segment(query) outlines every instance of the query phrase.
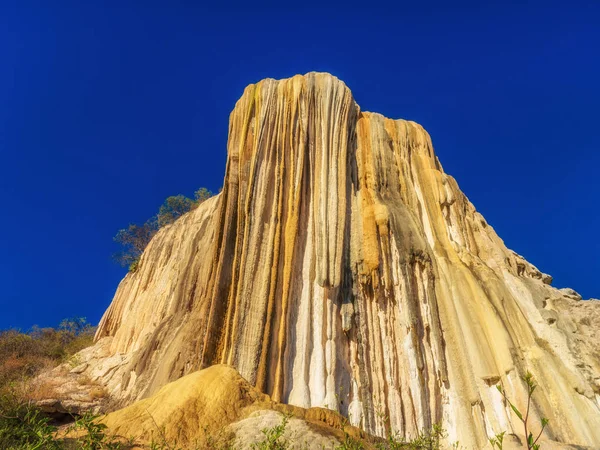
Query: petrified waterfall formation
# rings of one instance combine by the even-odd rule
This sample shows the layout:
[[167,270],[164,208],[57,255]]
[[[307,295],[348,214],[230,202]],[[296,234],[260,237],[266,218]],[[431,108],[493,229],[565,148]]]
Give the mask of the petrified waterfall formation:
[[441,421],[452,439],[468,446],[484,447],[488,437],[502,431],[521,433],[520,426],[494,385],[501,384],[515,404],[524,405],[526,397],[521,376],[529,370],[539,382],[531,414],[534,421],[543,415],[551,420],[545,436],[559,441],[591,445],[600,442],[599,361],[591,322],[577,323],[577,316],[599,317],[596,302],[580,302],[549,286],[549,278],[507,247],[440,166],[427,133],[415,123],[361,111],[344,83],[329,74],[312,73],[280,81],[268,79],[247,87],[230,116],[227,168],[222,192],[170,226],[161,229],[144,252],[137,272],[126,275],[100,324],[97,337],[106,357],[96,362],[111,393],[125,404],[156,392],[163,385],[197,369],[219,363],[231,364],[250,382],[276,400],[304,407],[320,406],[337,410],[368,432],[382,435],[391,430],[407,436]]

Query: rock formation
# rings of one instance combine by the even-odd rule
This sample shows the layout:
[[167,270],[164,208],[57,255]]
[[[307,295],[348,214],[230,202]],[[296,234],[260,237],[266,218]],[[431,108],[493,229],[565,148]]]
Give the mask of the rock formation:
[[227,168],[222,192],[158,233],[145,250],[137,272],[126,275],[101,321],[87,371],[103,383],[121,407],[154,394],[167,383],[214,364],[231,364],[251,384],[277,401],[305,408],[322,407],[336,410],[367,432],[381,436],[390,431],[409,436],[440,421],[449,432],[448,442],[459,441],[468,448],[483,448],[497,432],[522,433],[520,424],[495,387],[499,383],[517,405],[525,404],[526,392],[521,376],[529,370],[539,383],[530,417],[536,422],[543,416],[551,419],[544,438],[581,445],[600,444],[600,357],[599,353],[600,305],[549,286],[551,279],[508,248],[441,167],[427,132],[418,124],[361,111],[345,84],[329,74],[311,73],[283,80],[267,79],[247,87],[230,116]]
[[[327,409],[315,408],[307,409],[274,403],[267,395],[263,394],[241,377],[237,371],[229,366],[215,365],[209,368],[192,373],[164,386],[156,394],[110,414],[101,420],[118,436],[133,436],[139,442],[166,442],[172,445],[168,448],[222,448],[251,449],[252,445],[262,441],[265,437],[261,430],[282,424],[284,414],[290,417],[283,437],[291,443],[290,449],[322,448],[331,449],[337,447],[344,439],[344,434],[341,430],[341,417]],[[360,430],[347,426],[344,431],[358,441],[362,441]]]

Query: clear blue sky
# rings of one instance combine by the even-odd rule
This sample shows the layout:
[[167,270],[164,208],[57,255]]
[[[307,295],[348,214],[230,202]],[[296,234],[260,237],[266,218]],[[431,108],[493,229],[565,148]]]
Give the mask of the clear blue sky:
[[275,8],[252,4],[212,11],[186,2],[31,2],[0,2],[0,328],[55,325],[67,316],[84,316],[97,323],[125,271],[111,262],[114,233],[131,222],[141,222],[153,214],[168,194],[191,194],[200,185],[216,190],[221,186],[224,173],[229,112],[246,85],[266,77],[280,78],[310,71],[329,71],[346,82],[362,109],[417,121],[429,131],[442,164],[509,246],[555,278],[555,286],[576,288],[584,297],[600,297],[600,179],[597,172],[600,165],[600,3],[543,2],[521,6],[483,2],[468,4],[405,2],[363,2],[363,9],[354,9],[348,1],[335,8],[304,3],[303,9],[291,11],[281,1]]

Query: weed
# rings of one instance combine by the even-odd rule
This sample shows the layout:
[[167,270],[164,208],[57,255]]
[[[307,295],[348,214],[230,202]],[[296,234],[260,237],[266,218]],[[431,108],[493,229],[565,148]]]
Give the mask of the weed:
[[503,442],[504,436],[506,432],[504,431],[495,436],[494,438],[489,439],[490,443],[491,444],[493,449],[497,448],[498,450],[502,450],[503,448]]
[[266,428],[261,430],[264,436],[263,441],[252,444],[252,449],[257,450],[285,450],[290,448],[291,443],[283,436],[287,425],[291,416],[285,413],[280,424],[270,428]]
[[364,448],[363,444],[359,441],[355,439],[346,432],[343,434],[345,434],[344,441],[334,450],[364,450]]
[[[413,440],[407,441],[396,433],[390,433],[385,442],[376,444],[376,450],[440,450],[443,439],[447,436],[443,427],[439,424],[435,424],[429,429],[421,430]],[[453,448],[458,448],[456,443]]]
[[[529,427],[529,417],[532,395],[537,387],[533,375],[528,371],[522,378],[527,387],[527,400],[526,411],[524,415],[522,413],[507,397],[505,390],[499,385],[496,386],[498,390],[503,396],[505,400],[523,424],[526,438],[526,446],[527,450],[539,450],[541,445],[537,443],[548,423],[549,422],[547,418],[541,418],[541,429],[535,438]],[[495,438],[489,439],[492,446],[502,450],[504,432],[499,434]]]
[[74,431],[81,431],[84,433],[76,439],[80,449],[85,450],[118,450],[122,448],[121,442],[115,438],[107,435],[106,432],[107,426],[97,420],[99,417],[88,412],[86,412],[82,417],[77,418],[71,428]]
[[30,403],[25,404],[21,403],[18,399],[10,394],[5,394],[0,399],[0,448],[5,449],[19,449],[36,450],[40,449],[49,450],[60,450],[62,445],[53,438],[56,432],[56,428],[49,423],[50,419],[42,415],[39,409],[35,408]]

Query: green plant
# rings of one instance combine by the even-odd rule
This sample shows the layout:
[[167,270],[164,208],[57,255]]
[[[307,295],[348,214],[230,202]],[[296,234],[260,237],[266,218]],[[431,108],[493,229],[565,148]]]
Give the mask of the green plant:
[[291,416],[284,413],[281,423],[271,428],[265,428],[261,430],[264,436],[263,441],[252,444],[252,449],[259,450],[284,450],[289,448],[291,444],[284,436],[285,430]]
[[[384,442],[380,442],[376,444],[376,450],[438,450],[442,448],[441,446],[443,439],[445,439],[447,435],[443,427],[439,424],[435,424],[430,428],[425,430],[421,430],[413,440],[407,441],[403,437],[396,433],[390,433]],[[458,448],[458,443],[453,444],[453,448]]]
[[505,433],[504,431],[495,436],[495,437],[489,439],[490,443],[492,446],[492,448],[497,448],[498,450],[502,450],[503,448],[503,441]]
[[194,197],[196,205],[198,205],[202,203],[210,198],[214,195],[211,191],[205,188],[201,188],[194,192]]
[[54,438],[56,431],[56,427],[50,425],[50,419],[42,415],[39,409],[27,403],[20,402],[18,398],[10,394],[5,394],[0,399],[0,448],[8,450],[12,449],[16,450],[19,449],[36,450],[40,449],[49,450],[58,450],[62,449],[61,443]]
[[359,441],[355,439],[347,433],[345,431],[345,435],[344,440],[335,450],[363,450],[364,448],[363,444]]
[[340,445],[335,448],[335,450],[363,450],[364,448],[363,444],[359,441],[355,439],[347,432],[346,428],[348,423],[347,419],[343,418],[341,425],[341,429],[344,434],[344,439]]
[[135,273],[137,270],[139,266],[140,261],[140,257],[137,257],[136,259],[132,261],[128,268],[128,271],[131,273]]
[[441,448],[441,444],[442,440],[446,437],[446,432],[440,424],[433,424],[433,426],[429,429],[421,431],[415,439],[409,443],[409,447],[408,448],[417,450],[438,450]]
[[[50,418],[44,415],[40,409],[31,403],[24,400],[16,394],[5,389],[5,393],[0,396],[0,449],[5,450],[65,450],[69,449],[86,450],[119,450],[124,448],[121,440],[107,434],[105,425],[98,421],[98,416],[88,413],[78,417],[73,417],[74,421],[64,435],[60,436],[56,427],[51,424]],[[133,440],[129,439],[129,446],[133,446]]]
[[408,444],[406,442],[403,437],[402,437],[397,433],[389,433],[385,441],[386,442],[380,442],[375,445],[377,450],[399,450],[406,449]]
[[[547,418],[541,418],[541,429],[535,438],[529,427],[529,418],[532,395],[537,387],[533,375],[528,371],[522,378],[526,385],[527,389],[527,402],[526,411],[524,415],[517,408],[507,397],[505,390],[499,385],[496,386],[499,392],[503,395],[504,399],[509,405],[518,418],[523,423],[526,440],[526,448],[529,450],[539,450],[540,444],[537,443],[548,423],[549,422]],[[504,433],[496,435],[495,441],[491,444],[497,446],[501,450]],[[500,440],[498,443],[498,438],[500,435]]]
[[180,194],[180,195],[168,197],[160,208],[157,216],[158,222],[158,226],[161,227],[172,223],[180,217],[194,208],[197,204],[193,200]]
[[205,188],[201,188],[194,192],[194,200],[183,195],[169,196],[160,207],[158,213],[145,222],[143,225],[131,224],[126,228],[119,230],[113,239],[121,246],[121,250],[112,255],[114,261],[124,267],[128,267],[130,273],[134,273],[138,270],[141,255],[151,240],[160,228],[176,221],[179,217],[192,210],[214,195],[212,192]]
[[99,421],[97,416],[87,412],[75,419],[75,421],[71,428],[74,432],[81,431],[84,433],[76,439],[80,449],[85,450],[118,450],[122,448],[122,444],[116,439],[106,434],[107,426]]
[[123,247],[121,251],[113,254],[113,260],[124,267],[129,267],[130,271],[134,272],[136,268],[142,253],[159,228],[157,217],[154,216],[142,225],[131,224],[126,228],[119,230],[113,239]]

